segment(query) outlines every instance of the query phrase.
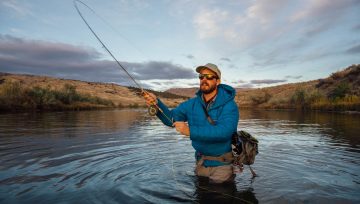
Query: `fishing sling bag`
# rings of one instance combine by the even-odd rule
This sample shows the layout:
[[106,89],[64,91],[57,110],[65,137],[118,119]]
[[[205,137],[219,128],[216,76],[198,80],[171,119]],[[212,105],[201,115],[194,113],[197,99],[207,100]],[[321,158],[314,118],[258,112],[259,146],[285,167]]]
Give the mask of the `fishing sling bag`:
[[[235,172],[239,172],[240,174],[243,170],[243,166],[244,164],[249,166],[251,173],[255,178],[256,174],[253,170],[250,165],[254,163],[255,159],[255,157],[258,153],[258,140],[246,131],[236,131],[232,136],[232,152],[234,157],[233,164],[234,168],[239,169],[234,171]],[[210,124],[215,125],[215,123],[211,118],[208,113],[206,108],[202,106],[203,109],[208,120]]]
[[255,172],[252,169],[250,165],[254,164],[255,158],[255,157],[258,153],[258,140],[246,131],[238,131],[232,135],[232,151],[234,158],[233,166],[234,164],[234,166],[239,168],[241,173],[243,169],[243,165],[249,165],[249,167],[253,176],[256,176]]

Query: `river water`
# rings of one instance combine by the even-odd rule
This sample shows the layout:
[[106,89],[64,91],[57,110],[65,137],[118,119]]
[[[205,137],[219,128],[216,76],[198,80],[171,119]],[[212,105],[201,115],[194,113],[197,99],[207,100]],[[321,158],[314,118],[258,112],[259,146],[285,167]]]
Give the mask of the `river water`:
[[189,140],[176,133],[174,129],[164,126],[157,119],[147,115],[146,110],[141,109],[137,110],[121,110],[4,114],[0,115],[0,203],[360,203],[360,114],[318,113],[301,113],[285,111],[264,111],[242,110],[238,127],[251,133],[259,140],[259,153],[253,166],[258,176],[253,179],[248,168],[231,183],[224,185],[214,185],[196,177],[193,172],[194,164],[194,151]]

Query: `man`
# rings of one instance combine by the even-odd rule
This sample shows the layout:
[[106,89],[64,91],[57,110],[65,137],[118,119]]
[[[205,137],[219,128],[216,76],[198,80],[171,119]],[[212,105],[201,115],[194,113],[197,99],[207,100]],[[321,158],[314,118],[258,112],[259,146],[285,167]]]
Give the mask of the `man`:
[[[171,111],[153,94],[145,92],[144,97],[148,106],[156,104],[162,111],[158,111],[157,115],[164,124],[170,126],[174,126],[180,134],[191,137],[192,145],[195,150],[196,166],[195,173],[199,176],[208,177],[212,182],[219,183],[230,181],[234,178],[232,166],[231,138],[233,133],[236,132],[239,116],[238,108],[234,100],[235,94],[235,90],[231,87],[224,84],[220,84],[221,80],[221,73],[216,65],[209,63],[205,65],[197,67],[195,71],[199,73],[200,86],[200,90],[196,93],[196,97],[190,99],[182,103],[177,107]],[[172,122],[169,118],[173,119],[176,122]]]

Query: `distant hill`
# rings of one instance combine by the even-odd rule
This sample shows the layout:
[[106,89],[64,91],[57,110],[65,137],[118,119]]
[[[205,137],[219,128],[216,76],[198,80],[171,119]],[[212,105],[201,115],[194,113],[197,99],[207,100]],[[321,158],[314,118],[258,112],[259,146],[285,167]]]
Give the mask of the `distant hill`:
[[[88,82],[76,80],[61,79],[52,77],[18,74],[0,73],[0,104],[0,111],[1,109],[1,105],[7,103],[9,108],[15,108],[22,109],[22,106],[26,108],[38,106],[39,100],[48,100],[40,103],[49,103],[57,109],[62,101],[58,102],[59,101],[51,102],[55,100],[48,97],[58,96],[60,91],[63,95],[72,90],[76,96],[80,94],[81,98],[88,98],[87,102],[103,100],[111,102],[112,105],[107,105],[111,103],[102,103],[100,106],[125,107],[141,107],[145,106],[145,102],[142,96],[139,95],[140,91],[138,88],[121,86],[114,84],[106,83]],[[170,106],[174,106],[187,99],[187,97],[175,95],[175,94],[146,90],[154,93],[161,98],[164,102]],[[100,107],[97,103],[90,104],[88,102],[85,107]],[[17,92],[23,92],[23,96],[17,96]],[[48,104],[46,109],[52,109]],[[21,99],[21,103],[17,102]],[[19,90],[14,91],[15,88]],[[36,95],[37,98],[32,97]],[[80,100],[81,102],[85,100]]]
[[337,92],[339,91],[337,87],[342,87],[348,90],[347,94],[360,96],[360,64],[356,65],[353,65],[341,71],[333,73],[328,77],[323,79],[320,79],[318,84],[316,84],[316,88],[323,91],[327,96],[331,97],[336,96]]
[[195,88],[172,88],[165,91],[166,93],[170,93],[182,96],[185,96],[191,98],[195,96],[195,93],[200,89],[193,87]]
[[[360,64],[352,65],[338,72],[332,73],[328,78],[321,79],[298,83],[292,83],[270,87],[253,89],[249,88],[243,89],[237,87],[236,103],[241,107],[246,108],[256,108],[292,109],[296,108],[307,109],[341,110],[360,110]],[[194,95],[198,88],[177,88],[167,90],[167,92],[190,97]]]
[[[138,88],[120,86],[115,84],[88,82],[76,80],[71,80],[40,76],[17,74],[0,73],[0,110],[17,109],[54,109],[63,108],[78,109],[96,107],[144,107],[145,103]],[[327,78],[298,83],[292,83],[270,87],[253,89],[236,89],[237,93],[235,100],[239,107],[246,108],[289,109],[345,110],[353,110],[360,111],[360,65],[356,64],[348,67],[338,72],[333,73]],[[198,87],[195,88],[175,88],[162,92],[147,90],[154,93],[166,104],[172,108],[188,98],[194,97]]]

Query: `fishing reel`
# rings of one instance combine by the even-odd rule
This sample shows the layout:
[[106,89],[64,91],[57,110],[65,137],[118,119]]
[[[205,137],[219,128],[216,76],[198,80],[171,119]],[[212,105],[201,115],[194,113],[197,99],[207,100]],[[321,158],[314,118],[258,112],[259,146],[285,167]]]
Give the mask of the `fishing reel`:
[[158,114],[159,111],[168,121],[170,121],[170,123],[173,127],[174,122],[173,119],[168,117],[163,111],[160,107],[155,104],[154,105],[150,105],[148,109],[148,112],[150,116],[154,116]]
[[158,113],[158,109],[156,105],[151,105],[150,107],[149,105],[148,112],[150,116],[154,116]]

